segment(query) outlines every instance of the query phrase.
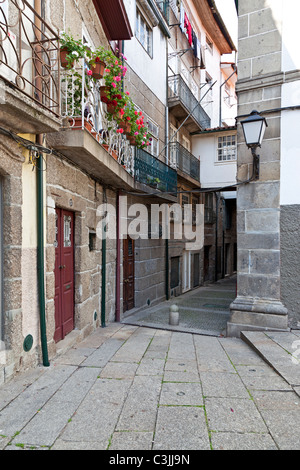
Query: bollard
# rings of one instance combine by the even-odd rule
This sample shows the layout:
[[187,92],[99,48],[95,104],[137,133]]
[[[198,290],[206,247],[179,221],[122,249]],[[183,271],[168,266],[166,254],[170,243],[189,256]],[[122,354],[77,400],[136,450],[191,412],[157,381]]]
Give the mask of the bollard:
[[170,308],[169,320],[169,324],[174,326],[179,325],[179,309],[177,305],[172,305]]

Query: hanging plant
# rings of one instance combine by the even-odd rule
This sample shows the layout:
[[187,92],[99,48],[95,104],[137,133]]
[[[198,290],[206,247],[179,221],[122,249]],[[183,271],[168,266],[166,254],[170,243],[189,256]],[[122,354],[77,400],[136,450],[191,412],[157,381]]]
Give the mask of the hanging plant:
[[79,59],[84,57],[86,48],[83,44],[81,39],[77,40],[73,38],[71,34],[66,34],[68,33],[63,32],[60,37],[60,54],[61,66],[65,68],[69,69],[73,68],[75,61],[79,60]]

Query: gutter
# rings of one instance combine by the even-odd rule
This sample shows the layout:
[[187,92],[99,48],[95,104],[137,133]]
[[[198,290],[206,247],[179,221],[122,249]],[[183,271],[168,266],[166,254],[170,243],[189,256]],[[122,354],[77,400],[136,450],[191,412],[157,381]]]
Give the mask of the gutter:
[[166,37],[171,38],[171,34],[167,25],[154,0],[144,0],[144,3],[148,3],[148,4],[155,16],[158,22],[158,23]]

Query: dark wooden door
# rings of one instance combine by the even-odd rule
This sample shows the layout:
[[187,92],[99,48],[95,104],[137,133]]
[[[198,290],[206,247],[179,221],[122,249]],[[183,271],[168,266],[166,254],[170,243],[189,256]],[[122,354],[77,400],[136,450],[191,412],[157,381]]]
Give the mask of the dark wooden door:
[[123,311],[125,312],[133,308],[134,308],[134,293],[135,289],[134,280],[134,241],[130,238],[128,238],[123,241]]
[[56,208],[56,237],[55,260],[55,330],[54,339],[56,342],[63,339],[69,333],[74,329],[74,215],[72,212]]

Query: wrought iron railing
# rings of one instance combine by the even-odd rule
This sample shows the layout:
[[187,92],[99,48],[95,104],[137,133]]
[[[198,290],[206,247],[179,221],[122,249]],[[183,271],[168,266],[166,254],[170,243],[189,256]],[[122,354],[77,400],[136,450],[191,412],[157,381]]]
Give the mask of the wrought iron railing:
[[202,129],[210,127],[211,123],[211,119],[204,110],[186,83],[180,75],[169,76],[168,83],[168,96],[169,102],[176,101],[180,101],[188,113],[190,113],[193,118]]
[[155,189],[165,192],[173,193],[173,195],[177,195],[177,172],[172,168],[142,149],[136,148],[134,162],[135,178],[138,182],[143,183]]
[[83,64],[71,69],[66,69],[61,72],[62,93],[61,94],[61,113],[65,127],[76,129],[86,129],[108,152],[115,160],[125,168],[125,170],[133,176],[134,172],[134,150],[126,136],[116,132],[118,125],[114,120],[108,120],[107,105],[101,101],[101,80],[94,82],[87,73],[89,69]]
[[59,51],[59,37],[26,0],[0,0],[0,76],[8,83],[37,102],[48,110],[59,116],[60,106],[60,84]]
[[189,176],[200,182],[200,161],[183,146],[177,142],[171,142],[169,145],[169,156],[170,166],[171,166],[180,170]]
[[170,1],[168,0],[156,0],[156,2],[164,17],[168,25],[170,24]]

